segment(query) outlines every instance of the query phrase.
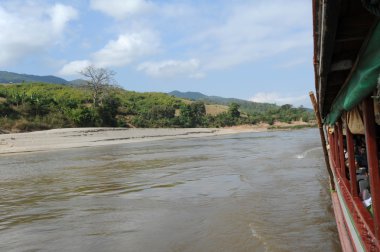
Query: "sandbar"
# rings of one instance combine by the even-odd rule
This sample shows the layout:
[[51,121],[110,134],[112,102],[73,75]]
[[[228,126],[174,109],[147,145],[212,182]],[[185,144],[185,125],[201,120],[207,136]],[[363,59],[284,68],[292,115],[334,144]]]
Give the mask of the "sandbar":
[[56,129],[23,133],[0,134],[0,155],[30,152],[35,152],[84,147],[105,146],[110,145],[149,141],[153,141],[169,139],[184,138],[203,137],[248,132],[258,132],[268,130],[264,127],[242,127],[220,128],[130,128],[72,128]]

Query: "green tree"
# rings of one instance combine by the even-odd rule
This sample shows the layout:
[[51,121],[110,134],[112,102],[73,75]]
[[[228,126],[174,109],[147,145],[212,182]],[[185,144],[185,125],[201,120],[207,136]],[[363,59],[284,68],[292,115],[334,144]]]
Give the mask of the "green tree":
[[224,112],[219,114],[218,114],[215,119],[216,122],[215,122],[217,126],[223,127],[227,126],[231,126],[236,125],[236,118],[234,117],[229,113]]
[[284,104],[286,105],[282,105],[280,108],[280,109],[285,110],[289,110],[293,108],[293,105],[289,104]]
[[181,126],[186,127],[194,127],[203,126],[204,124],[206,112],[205,105],[203,102],[195,102],[190,104],[186,104],[180,107],[180,116],[179,121]]
[[118,109],[120,105],[120,101],[117,97],[110,96],[105,99],[104,100],[103,105],[98,108],[98,112],[100,117],[102,121],[102,126],[106,126],[115,127],[117,126],[117,121],[116,117],[118,113]]
[[191,110],[195,117],[200,118],[206,115],[206,110],[204,102],[200,101],[198,101],[190,104],[190,106]]
[[229,106],[228,110],[228,114],[232,116],[234,118],[239,118],[240,116],[240,110],[239,112],[240,105],[236,103],[231,103]]
[[71,118],[74,122],[76,126],[84,127],[97,126],[98,126],[99,116],[97,112],[93,108],[89,108],[85,107],[86,108],[81,108],[72,110],[71,113]]
[[190,105],[184,104],[180,109],[180,114],[179,121],[182,127],[187,127],[187,128],[191,127],[195,127],[195,118]]
[[175,110],[172,106],[160,105],[155,105],[149,110],[148,115],[149,119],[154,119],[152,120],[161,119],[167,118],[165,119],[173,118],[175,115]]

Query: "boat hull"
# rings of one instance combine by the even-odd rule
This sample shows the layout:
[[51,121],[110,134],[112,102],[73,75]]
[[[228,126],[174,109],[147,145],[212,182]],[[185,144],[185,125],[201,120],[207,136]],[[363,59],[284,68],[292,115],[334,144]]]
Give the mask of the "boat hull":
[[358,251],[356,252],[366,251],[359,233],[355,226],[352,216],[346,202],[345,201],[340,187],[338,181],[334,179],[337,186],[336,191],[332,191],[331,195],[335,217],[339,234],[340,242],[341,242],[342,250],[345,252]]

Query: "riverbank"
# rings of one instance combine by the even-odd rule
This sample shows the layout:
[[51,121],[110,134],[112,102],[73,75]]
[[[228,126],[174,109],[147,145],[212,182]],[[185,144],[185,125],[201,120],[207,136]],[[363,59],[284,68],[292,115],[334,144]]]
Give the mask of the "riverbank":
[[72,148],[89,147],[128,143],[148,141],[153,141],[169,139],[184,138],[202,137],[249,132],[262,132],[268,130],[268,125],[264,124],[250,125],[237,126],[226,128],[135,128],[72,128],[56,129],[23,133],[0,134],[0,155],[5,154],[29,152],[45,151]]
[[0,154],[4,154],[43,151],[72,148],[100,146],[116,144],[130,143],[134,142],[153,141],[168,139],[212,136],[224,134],[229,134],[245,132],[263,131],[263,129],[237,129],[231,128],[227,129],[205,128],[176,129],[162,128],[155,129],[133,128],[67,128],[63,129],[57,129],[24,133],[0,134]]

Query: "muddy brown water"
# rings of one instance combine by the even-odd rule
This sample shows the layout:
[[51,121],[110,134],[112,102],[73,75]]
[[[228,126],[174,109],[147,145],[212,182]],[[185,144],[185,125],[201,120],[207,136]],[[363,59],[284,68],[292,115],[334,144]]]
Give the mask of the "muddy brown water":
[[295,131],[248,133],[201,138],[168,140],[90,148],[81,148],[57,151],[0,156],[0,251],[199,251],[340,251],[339,243],[328,190],[327,178],[317,129]]

